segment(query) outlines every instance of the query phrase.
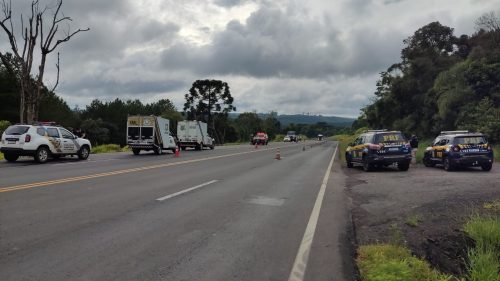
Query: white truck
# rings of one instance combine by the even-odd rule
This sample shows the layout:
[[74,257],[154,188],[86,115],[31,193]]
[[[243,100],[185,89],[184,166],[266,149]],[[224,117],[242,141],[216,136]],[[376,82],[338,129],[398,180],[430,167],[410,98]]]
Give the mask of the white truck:
[[135,155],[139,154],[142,149],[148,151],[153,150],[158,155],[162,154],[164,150],[171,150],[175,152],[177,145],[175,140],[170,131],[170,126],[169,121],[170,120],[155,116],[129,116],[127,120],[127,143]]
[[181,149],[184,150],[188,147],[191,147],[201,151],[204,147],[208,147],[213,150],[215,146],[214,139],[208,135],[207,128],[207,124],[203,122],[199,121],[179,121],[177,128],[177,132],[178,144]]

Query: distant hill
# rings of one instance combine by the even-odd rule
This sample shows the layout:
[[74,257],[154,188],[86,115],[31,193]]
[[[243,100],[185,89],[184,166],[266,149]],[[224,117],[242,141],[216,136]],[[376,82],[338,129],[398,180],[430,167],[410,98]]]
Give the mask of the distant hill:
[[[330,125],[339,126],[350,126],[355,120],[355,118],[349,118],[333,116],[311,115],[296,114],[294,115],[278,115],[278,122],[279,120],[283,127],[292,123],[297,124],[315,124],[319,122],[324,122]],[[230,113],[230,118],[237,118],[240,113]],[[258,113],[260,118],[266,118],[269,114]]]

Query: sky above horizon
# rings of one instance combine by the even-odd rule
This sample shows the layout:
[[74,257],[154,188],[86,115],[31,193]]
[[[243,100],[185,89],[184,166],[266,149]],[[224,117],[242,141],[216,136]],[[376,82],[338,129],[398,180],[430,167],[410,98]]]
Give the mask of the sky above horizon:
[[[228,82],[238,112],[252,111],[263,112],[276,111],[280,114],[306,113],[350,117],[357,117],[361,108],[371,101],[380,72],[399,61],[404,40],[419,28],[433,21],[454,28],[456,36],[475,33],[475,20],[483,14],[492,11],[499,13],[500,0],[444,0],[440,1],[376,0],[303,1],[299,0],[142,0],[64,0],[61,11],[74,20],[70,24],[61,26],[62,31],[89,27],[90,31],[78,34],[58,49],[61,55],[61,78],[56,92],[71,106],[83,108],[95,98],[108,101],[116,98],[139,99],[144,102],[153,102],[165,97],[172,100],[178,109],[182,110],[185,95],[196,79],[216,79]],[[20,14],[27,15],[32,1],[16,0],[12,3],[15,29],[20,29]],[[45,84],[49,87],[55,83],[57,53],[53,52],[47,64]],[[3,30],[0,34],[0,52],[11,51]],[[41,6],[54,7],[55,0],[41,0]]]

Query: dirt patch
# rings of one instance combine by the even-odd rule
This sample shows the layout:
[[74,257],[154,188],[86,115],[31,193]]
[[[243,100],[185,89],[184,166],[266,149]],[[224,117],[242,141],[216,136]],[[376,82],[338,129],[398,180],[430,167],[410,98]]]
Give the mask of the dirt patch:
[[[466,269],[467,255],[467,249],[474,247],[474,242],[462,231],[464,223],[473,212],[489,213],[494,212],[483,208],[484,203],[500,198],[500,174],[496,172],[463,171],[452,173],[445,172],[440,169],[425,168],[419,164],[411,168],[409,172],[391,173],[383,170],[370,173],[366,173],[358,169],[343,168],[346,175],[346,189],[352,200],[352,216],[356,241],[360,245],[378,243],[398,242],[406,244],[416,256],[426,259],[433,267],[444,273],[462,277]],[[419,218],[413,226],[410,222],[411,218]],[[494,168],[500,170],[498,164]]]

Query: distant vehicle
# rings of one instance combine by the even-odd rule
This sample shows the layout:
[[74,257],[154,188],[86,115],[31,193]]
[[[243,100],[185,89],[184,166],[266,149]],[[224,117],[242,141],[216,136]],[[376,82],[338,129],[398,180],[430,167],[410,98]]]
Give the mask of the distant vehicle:
[[298,137],[295,131],[289,131],[288,130],[287,135],[290,139],[291,142],[296,142],[298,141]]
[[207,147],[213,150],[215,147],[215,142],[213,138],[208,134],[207,129],[207,124],[203,122],[199,121],[179,121],[177,128],[178,145],[183,151],[188,147],[194,148],[196,150],[201,150],[206,147]]
[[290,136],[289,137],[288,135],[284,137],[283,141],[286,142],[290,142],[291,141]]
[[153,116],[129,116],[127,120],[127,145],[131,148],[134,155],[139,155],[141,150],[149,151],[153,150],[155,154],[159,155],[163,154],[163,150],[172,150],[174,153],[177,147],[176,142],[170,131],[170,127],[169,120],[161,117]]
[[405,139],[400,131],[374,130],[370,130],[358,136],[355,141],[348,146],[345,153],[345,157],[348,167],[352,168],[354,163],[362,164],[365,171],[370,171],[376,166],[388,166],[393,164],[397,164],[398,169],[402,171],[406,171],[409,169],[411,158],[411,149],[409,144]]
[[257,132],[253,137],[251,141],[251,144],[254,145],[258,144],[259,145],[267,145],[268,143],[268,136],[266,133],[262,132]]
[[426,148],[423,160],[424,165],[431,168],[437,164],[442,164],[447,172],[456,168],[461,167],[479,166],[485,171],[490,171],[494,160],[493,149],[491,145],[489,144],[485,135],[481,133],[476,133],[465,131],[444,131],[433,141],[432,146]]
[[91,144],[89,140],[77,137],[68,130],[62,127],[55,125],[53,121],[34,125],[24,125],[22,124],[10,126],[5,130],[1,137],[0,150],[4,155],[5,159],[10,162],[15,162],[21,156],[33,156],[36,162],[41,163],[47,162],[50,157],[56,159],[68,155],[77,155],[79,159],[84,160],[88,158],[91,151]]
[[318,134],[317,136],[317,140],[320,141],[324,140],[323,139],[323,135],[322,134]]

